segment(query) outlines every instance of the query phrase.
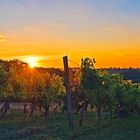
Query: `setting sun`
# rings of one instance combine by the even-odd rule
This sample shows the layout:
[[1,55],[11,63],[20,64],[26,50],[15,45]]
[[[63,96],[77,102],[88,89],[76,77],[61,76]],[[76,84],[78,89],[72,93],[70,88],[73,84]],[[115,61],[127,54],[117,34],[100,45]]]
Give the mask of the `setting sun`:
[[37,66],[38,65],[37,62],[38,61],[36,57],[28,57],[26,60],[27,64],[28,63],[31,68],[33,68]]

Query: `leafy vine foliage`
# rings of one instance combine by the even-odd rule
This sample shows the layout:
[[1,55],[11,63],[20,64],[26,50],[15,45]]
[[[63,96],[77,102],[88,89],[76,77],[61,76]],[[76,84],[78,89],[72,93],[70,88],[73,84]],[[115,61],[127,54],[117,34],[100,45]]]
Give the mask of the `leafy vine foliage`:
[[[124,80],[123,76],[119,74],[110,74],[107,70],[101,69],[95,69],[95,59],[87,58],[83,58],[81,61],[81,68],[69,68],[70,74],[70,84],[72,96],[72,102],[73,112],[78,113],[83,107],[85,112],[87,112],[87,103],[95,112],[96,110],[98,120],[102,119],[102,113],[109,112],[111,118],[116,117],[125,117],[134,114],[140,114],[140,87],[139,83],[134,83],[130,80]],[[63,74],[63,70],[57,69],[36,68],[30,69],[29,65],[19,60],[6,61],[0,60],[0,101],[13,102],[27,102],[31,103],[36,106],[45,107],[47,112],[49,107],[54,106],[55,111],[59,105],[64,112],[66,109],[66,99]],[[34,106],[31,107],[34,108]],[[83,114],[83,112],[80,113]]]

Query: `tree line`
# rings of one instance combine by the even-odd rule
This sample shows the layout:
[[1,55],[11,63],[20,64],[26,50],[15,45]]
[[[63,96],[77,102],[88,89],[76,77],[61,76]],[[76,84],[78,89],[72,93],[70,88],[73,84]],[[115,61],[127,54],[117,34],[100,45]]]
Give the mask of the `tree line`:
[[[121,117],[126,117],[131,115],[140,113],[140,87],[139,83],[134,83],[129,80],[124,80],[123,76],[119,74],[110,74],[107,70],[101,69],[95,69],[95,59],[84,58],[81,60],[81,64],[80,68],[75,68],[69,69],[70,73],[69,77],[73,112],[76,113],[80,113],[79,125],[82,125],[84,116],[88,109],[93,110],[96,112],[98,120],[101,120],[103,112],[107,112],[110,114],[110,118]],[[59,105],[63,113],[67,110],[67,104],[65,86],[63,75],[63,71],[54,69],[47,71],[43,68],[30,68],[28,64],[19,60],[5,61],[0,60],[0,101],[9,102],[31,102],[31,117],[36,106],[45,108],[46,113],[48,113],[50,107],[53,106],[55,111]],[[26,108],[26,105],[23,107]]]
[[0,66],[0,101],[13,102],[27,102],[31,103],[32,116],[32,114],[36,106],[42,107],[46,109],[50,107],[53,103],[56,103],[61,102],[65,95],[65,91],[63,77],[55,73],[49,73],[46,71],[40,68],[30,68],[28,64],[23,62],[19,60],[13,60],[11,61],[1,61]]

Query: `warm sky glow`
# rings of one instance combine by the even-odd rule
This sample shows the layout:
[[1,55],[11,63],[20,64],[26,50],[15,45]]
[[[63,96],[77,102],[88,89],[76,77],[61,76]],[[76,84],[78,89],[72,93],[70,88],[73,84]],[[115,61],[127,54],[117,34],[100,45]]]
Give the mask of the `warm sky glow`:
[[[78,63],[80,63],[81,57],[95,57],[97,62],[96,67],[140,67],[139,63],[140,61],[140,0],[1,0],[0,5],[0,55],[1,59],[11,59],[18,58],[22,60],[25,58],[35,56],[33,57],[37,59],[31,64],[36,66],[63,67],[62,62],[62,56],[67,54],[69,58]],[[69,66],[74,66],[71,62]]]

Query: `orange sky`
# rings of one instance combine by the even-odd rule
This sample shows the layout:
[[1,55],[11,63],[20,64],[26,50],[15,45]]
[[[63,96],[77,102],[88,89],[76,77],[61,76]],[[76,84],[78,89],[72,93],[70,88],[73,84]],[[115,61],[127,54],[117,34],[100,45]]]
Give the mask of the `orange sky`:
[[[97,63],[96,62],[96,67],[139,67],[140,57],[139,52],[140,54],[140,50],[139,47],[134,47],[136,48],[133,47],[129,44],[123,48],[118,44],[119,47],[115,48],[116,47],[112,48],[112,44],[108,43],[90,44],[87,43],[83,44],[76,42],[69,42],[69,41],[65,43],[58,42],[47,44],[49,43],[42,43],[36,44],[32,43],[22,44],[15,43],[12,45],[8,43],[1,43],[2,48],[3,52],[4,53],[0,52],[1,58],[6,59],[20,59],[24,61],[26,61],[26,59],[30,57],[34,57],[36,58],[38,62],[37,66],[54,67],[63,67],[62,60],[63,55],[68,55],[69,59],[70,59],[79,64],[82,57],[88,57],[95,58]],[[77,66],[74,64],[70,63],[70,66]],[[50,47],[48,46],[52,46],[56,48],[55,49]],[[6,46],[9,46],[8,51]],[[137,46],[137,44],[134,44],[134,46]],[[103,46],[109,46],[107,47],[101,47]],[[60,44],[60,46],[56,45]]]
[[[68,55],[70,59],[79,64],[82,57],[90,57],[96,59],[96,67],[140,67],[139,63],[140,61],[140,29],[139,31],[140,23],[140,1],[136,0],[135,3],[128,0],[116,1],[117,0],[110,2],[109,0],[105,1],[96,1],[87,0],[86,2],[83,0],[77,0],[76,2],[73,0],[64,1],[56,0],[51,1],[46,0],[34,1],[21,0],[12,2],[9,0],[6,1],[2,0],[0,7],[0,55],[1,59],[13,59],[17,58],[27,62],[27,57],[35,57],[37,62],[36,65],[38,66],[51,67],[63,67],[62,56]],[[75,64],[69,63],[70,66],[76,66]]]

